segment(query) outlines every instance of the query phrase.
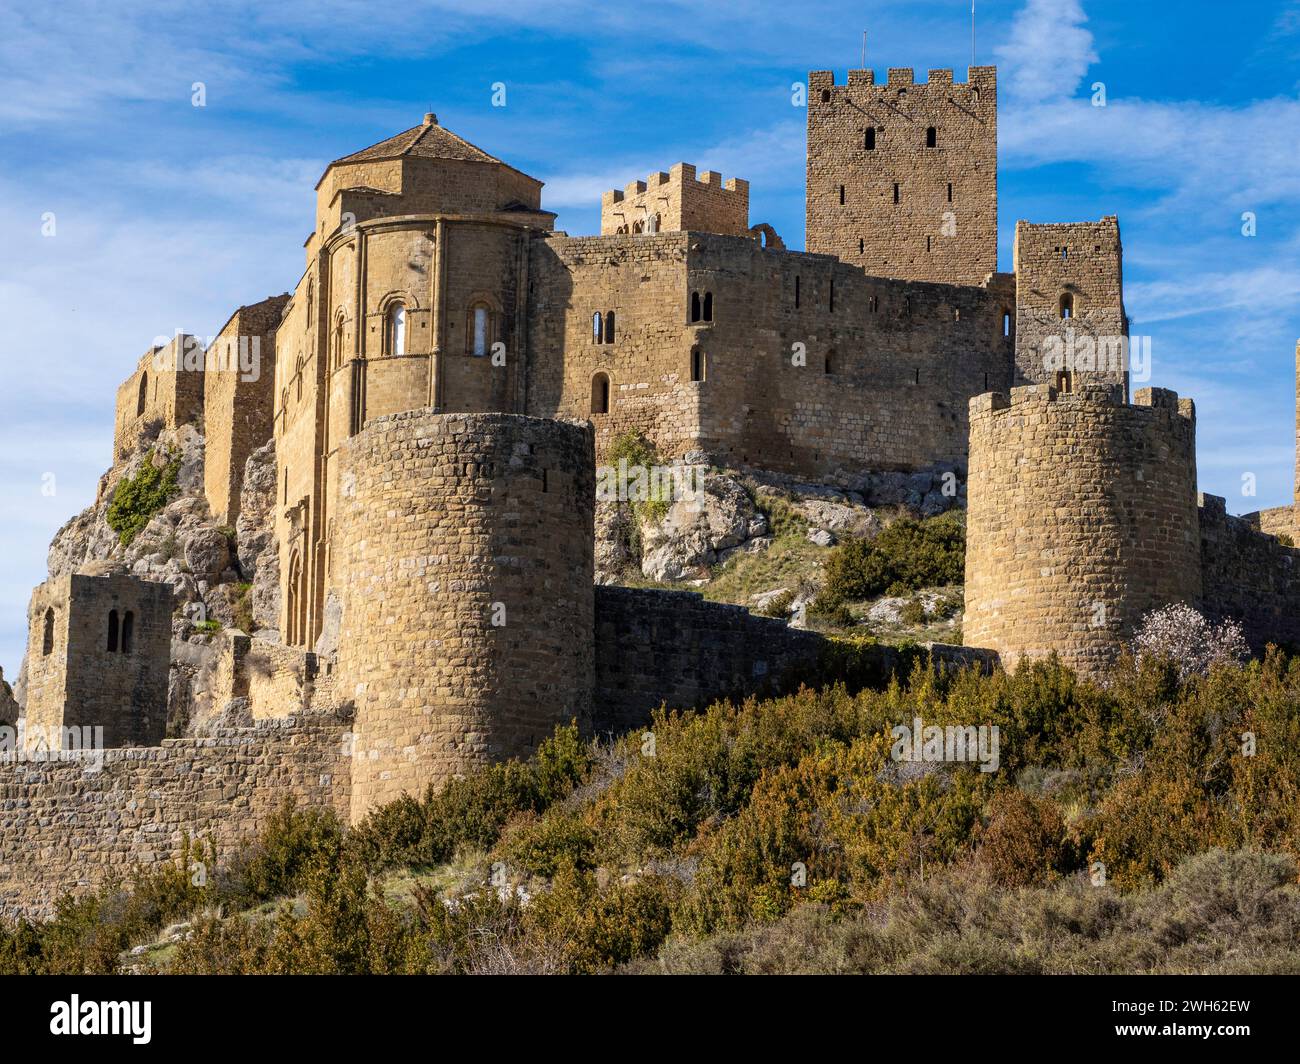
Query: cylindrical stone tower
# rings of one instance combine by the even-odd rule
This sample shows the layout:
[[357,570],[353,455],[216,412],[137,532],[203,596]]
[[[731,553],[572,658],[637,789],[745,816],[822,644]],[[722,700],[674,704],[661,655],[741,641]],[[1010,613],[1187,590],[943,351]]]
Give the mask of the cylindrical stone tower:
[[585,425],[507,414],[440,414],[417,410],[376,418],[341,448],[336,580],[342,611],[338,657],[338,690],[357,705],[352,788],[352,819],[404,792],[415,794],[490,761],[528,754],[562,722],[589,714],[594,675],[594,451],[591,430]]
[[1115,662],[1146,611],[1174,602],[1197,603],[1202,592],[1196,487],[1194,405],[1165,389],[1140,389],[1131,405],[1124,403],[1120,387],[1094,383],[1070,395],[1042,385],[1012,389],[1011,398],[989,393],[971,400],[964,636],[967,645],[996,649],[1009,669],[1023,656],[1042,657],[1056,651],[1065,663],[1085,675],[1100,676]]

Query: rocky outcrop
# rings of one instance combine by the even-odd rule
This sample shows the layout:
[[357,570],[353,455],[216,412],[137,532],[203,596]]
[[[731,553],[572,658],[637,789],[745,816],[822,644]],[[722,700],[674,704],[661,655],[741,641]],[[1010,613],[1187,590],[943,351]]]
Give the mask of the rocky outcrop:
[[641,526],[642,554],[641,572],[648,579],[665,582],[707,578],[711,568],[735,549],[768,531],[767,519],[744,486],[733,476],[704,471],[701,480],[702,490],[672,502],[661,521],[644,521]]
[[239,565],[245,580],[251,583],[250,602],[254,633],[263,639],[278,642],[277,626],[280,602],[279,563],[274,531],[274,512],[276,493],[276,464],[274,439],[251,453],[246,463],[240,498],[240,513],[236,525],[236,539]]

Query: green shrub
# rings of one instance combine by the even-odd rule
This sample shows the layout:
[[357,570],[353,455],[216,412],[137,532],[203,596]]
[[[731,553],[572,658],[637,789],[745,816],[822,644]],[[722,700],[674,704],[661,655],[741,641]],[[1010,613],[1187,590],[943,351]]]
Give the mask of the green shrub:
[[162,510],[177,491],[180,462],[180,455],[170,455],[168,461],[160,465],[154,463],[155,451],[151,449],[146,455],[140,469],[135,476],[122,479],[117,485],[107,510],[106,520],[110,528],[117,533],[122,544],[129,545],[155,514]]
[[[656,448],[644,435],[635,430],[630,430],[612,440],[607,448],[604,465],[619,470],[622,462],[626,461],[628,470],[644,470],[646,486],[650,493],[648,498],[628,500],[636,517],[660,522],[667,513],[671,503],[670,493],[664,485],[656,483],[651,476],[651,471],[660,465],[661,461]],[[629,474],[629,490],[634,486]]]
[[872,540],[850,540],[836,547],[827,561],[824,596],[829,603],[867,599],[882,594],[898,595],[921,588],[961,583],[964,578],[964,516],[956,510],[921,522],[910,518],[901,518],[883,530]]

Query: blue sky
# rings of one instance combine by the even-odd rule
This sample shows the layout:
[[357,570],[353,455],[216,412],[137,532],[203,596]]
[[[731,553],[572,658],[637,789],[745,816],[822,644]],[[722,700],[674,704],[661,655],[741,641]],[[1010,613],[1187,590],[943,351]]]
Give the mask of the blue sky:
[[[357,2],[147,3],[19,5],[0,2],[0,382],[0,666],[14,679],[23,650],[27,596],[45,576],[46,547],[57,527],[93,500],[96,480],[110,462],[114,390],[155,336],[180,330],[211,336],[235,307],[293,287],[303,268],[302,242],[312,223],[312,187],[328,161],[413,125],[431,108],[449,128],[546,182],[544,201],[571,234],[598,230],[600,193],[682,160],[751,180],[751,220],[771,222],[791,247],[803,247],[804,111],[791,105],[791,85],[812,70],[858,66],[862,29],[869,30],[868,66],[965,69],[970,60],[969,0],[795,4],[780,2],[608,4],[459,1],[378,7]],[[1294,462],[1294,346],[1300,331],[1300,97],[1300,2],[1151,4],[1112,0],[978,0],[977,61],[1000,66],[1000,268],[1009,270],[1015,220],[1070,221],[1119,214],[1125,250],[1126,300],[1135,333],[1152,336],[1154,382],[1198,400],[1200,484],[1240,512],[1290,502]],[[1106,84],[1107,107],[1091,107],[1092,83]],[[191,106],[193,82],[205,83],[206,107]],[[1257,215],[1257,236],[1242,236],[1244,211]],[[506,85],[506,107],[490,105],[494,82]],[[1255,475],[1257,495],[1242,496],[1243,474]],[[55,236],[41,236],[45,213],[55,214]]]

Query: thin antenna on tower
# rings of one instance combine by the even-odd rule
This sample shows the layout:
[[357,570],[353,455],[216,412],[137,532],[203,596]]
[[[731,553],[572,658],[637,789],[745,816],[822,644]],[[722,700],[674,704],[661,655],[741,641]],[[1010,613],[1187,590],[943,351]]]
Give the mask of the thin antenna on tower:
[[862,56],[860,69],[866,70],[867,35],[867,31],[864,29],[862,36]]
[[971,66],[976,66],[976,27],[975,23],[976,9],[976,0],[971,0],[971,41],[972,49]]

